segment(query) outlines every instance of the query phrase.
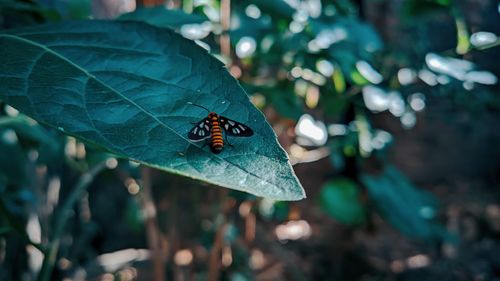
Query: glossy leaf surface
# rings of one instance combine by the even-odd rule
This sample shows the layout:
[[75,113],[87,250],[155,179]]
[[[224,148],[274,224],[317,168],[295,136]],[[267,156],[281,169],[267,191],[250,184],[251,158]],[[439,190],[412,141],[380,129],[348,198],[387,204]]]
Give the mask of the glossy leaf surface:
[[[0,99],[38,121],[48,124],[80,139],[99,146],[117,155],[160,169],[218,185],[278,200],[296,200],[304,198],[305,194],[290,165],[286,154],[277,142],[275,134],[261,113],[250,102],[246,94],[221,63],[196,44],[167,29],[160,29],[141,23],[130,22],[76,21],[12,31],[8,34],[0,34]],[[187,104],[193,102],[251,127],[256,134],[248,138],[228,138],[233,147],[226,146],[220,155],[213,154],[201,143],[193,143],[187,139],[187,133],[196,121],[207,116],[207,111]]]

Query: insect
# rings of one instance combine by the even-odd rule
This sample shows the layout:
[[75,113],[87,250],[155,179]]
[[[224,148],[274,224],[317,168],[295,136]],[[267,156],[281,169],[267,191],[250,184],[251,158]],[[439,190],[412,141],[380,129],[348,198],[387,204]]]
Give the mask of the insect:
[[[217,154],[221,152],[226,142],[230,146],[233,146],[227,142],[227,136],[245,137],[249,137],[253,135],[252,129],[241,123],[227,118],[209,110],[203,106],[188,102],[188,104],[202,108],[208,112],[208,116],[195,124],[195,126],[188,132],[188,138],[193,141],[209,140],[210,147],[212,152]],[[225,143],[223,138],[222,129],[225,133]]]

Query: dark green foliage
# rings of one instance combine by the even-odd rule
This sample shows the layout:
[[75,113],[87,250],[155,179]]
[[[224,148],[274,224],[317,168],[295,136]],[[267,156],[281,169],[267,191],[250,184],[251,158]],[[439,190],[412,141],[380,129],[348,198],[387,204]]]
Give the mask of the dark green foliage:
[[6,179],[8,183],[19,184],[23,184],[27,180],[26,175],[26,170],[25,166],[27,162],[27,157],[19,143],[17,139],[17,136],[14,130],[7,128],[1,128],[0,131],[1,136],[0,137],[0,157],[2,157],[0,164],[0,175]]
[[409,236],[429,240],[440,240],[447,237],[445,229],[437,223],[435,219],[437,211],[437,203],[434,197],[430,194],[424,191],[416,189],[408,180],[408,179],[393,167],[387,166],[383,172],[379,175],[364,175],[360,178],[366,187],[372,201],[383,216],[395,227],[400,231]]
[[407,14],[415,16],[420,15],[428,13],[432,13],[438,11],[446,11],[450,9],[452,4],[452,0],[410,0],[405,2]]
[[39,5],[35,2],[27,1],[5,0],[0,0],[0,27],[5,28],[23,27],[25,26],[37,24],[52,20],[53,21],[59,20],[61,17],[59,13],[56,10],[44,7]]

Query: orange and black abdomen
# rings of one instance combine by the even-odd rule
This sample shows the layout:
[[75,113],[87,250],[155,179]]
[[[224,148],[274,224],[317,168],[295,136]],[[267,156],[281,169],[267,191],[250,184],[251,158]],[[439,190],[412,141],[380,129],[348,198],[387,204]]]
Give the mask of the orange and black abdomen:
[[209,116],[209,117],[211,124],[211,151],[214,153],[220,153],[222,150],[224,145],[222,133],[222,129],[219,122],[219,118],[217,114],[213,113],[212,112]]

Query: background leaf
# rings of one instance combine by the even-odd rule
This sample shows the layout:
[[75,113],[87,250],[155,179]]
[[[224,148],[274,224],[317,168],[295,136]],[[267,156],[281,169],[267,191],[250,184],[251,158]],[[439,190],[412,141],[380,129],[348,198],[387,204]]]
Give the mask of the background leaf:
[[321,190],[320,197],[321,206],[330,216],[343,223],[353,225],[361,224],[365,222],[366,212],[364,206],[360,200],[359,188],[355,182],[347,178],[337,178],[326,183]]
[[[37,163],[48,163],[63,159],[64,141],[64,137],[56,134],[52,134],[33,120],[21,115],[13,117],[0,117],[0,129],[10,129],[14,131],[18,139],[19,144],[26,153],[30,149],[37,149],[38,151]],[[9,163],[8,158],[5,162]]]
[[[132,22],[78,21],[49,25],[44,25],[0,35],[0,66],[0,97],[7,103],[35,119],[53,126],[68,134],[97,145],[116,154],[160,169],[234,189],[249,192],[256,195],[281,200],[296,200],[304,198],[305,194],[291,168],[286,154],[276,141],[276,136],[259,111],[250,103],[247,95],[220,62],[194,43],[169,30],[156,28],[145,24]],[[228,147],[219,155],[212,154],[207,147],[190,142],[186,136],[192,124],[208,114],[203,110],[186,103],[195,102],[232,119],[245,123],[255,131],[255,135],[249,138],[229,138],[234,147]]]
[[371,199],[384,218],[401,232],[409,236],[424,239],[433,239],[446,238],[447,234],[444,228],[434,220],[437,210],[437,203],[434,197],[429,193],[417,189],[409,182],[407,178],[394,167],[388,165],[383,173],[377,176],[364,175],[360,178],[367,188]]
[[164,7],[154,7],[152,8],[142,8],[138,9],[133,12],[125,14],[119,17],[119,20],[125,20],[140,21],[148,23],[152,25],[160,27],[179,28],[186,24],[200,24],[204,22],[208,21],[208,18],[202,15],[194,14],[188,14],[181,10],[177,10],[167,9]]

